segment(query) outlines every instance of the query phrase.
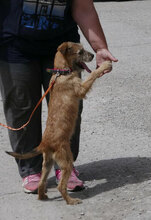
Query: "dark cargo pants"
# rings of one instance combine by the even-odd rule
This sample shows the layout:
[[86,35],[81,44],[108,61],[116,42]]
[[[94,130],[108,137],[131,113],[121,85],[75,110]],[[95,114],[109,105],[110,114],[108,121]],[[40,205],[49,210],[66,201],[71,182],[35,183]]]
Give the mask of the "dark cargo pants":
[[[4,109],[5,118],[6,118],[7,125],[17,128],[24,124],[28,120],[30,115],[40,98],[42,93],[42,86],[45,91],[48,87],[51,76],[50,73],[45,72],[47,68],[52,68],[52,61],[46,59],[42,60],[36,60],[31,62],[23,63],[8,63],[0,60],[0,86]],[[8,131],[9,135],[10,141],[13,151],[23,153],[30,151],[34,148],[39,145],[42,137],[41,114],[41,106],[39,106],[34,115],[29,125],[22,130],[18,131]],[[40,172],[42,164],[42,155],[26,160],[16,160],[18,165],[20,175],[23,177]],[[77,121],[76,129],[71,141],[71,148],[73,155],[74,161],[77,158],[79,150],[79,145],[80,129],[82,106],[82,101],[79,107],[79,115]],[[9,150],[7,145],[5,150]],[[48,102],[49,97],[47,97]],[[57,168],[57,165],[54,166]]]

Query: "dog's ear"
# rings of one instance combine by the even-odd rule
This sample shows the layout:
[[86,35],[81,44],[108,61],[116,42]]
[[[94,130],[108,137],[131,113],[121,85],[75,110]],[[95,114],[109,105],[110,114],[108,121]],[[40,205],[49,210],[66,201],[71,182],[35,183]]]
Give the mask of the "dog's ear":
[[59,51],[60,51],[64,56],[67,51],[68,47],[68,43],[66,42],[62,43],[57,49]]

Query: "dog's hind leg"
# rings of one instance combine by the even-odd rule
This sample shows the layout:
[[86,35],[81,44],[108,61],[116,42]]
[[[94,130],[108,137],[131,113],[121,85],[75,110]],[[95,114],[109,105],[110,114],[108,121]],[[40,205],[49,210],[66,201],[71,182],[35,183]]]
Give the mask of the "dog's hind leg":
[[71,174],[71,172],[73,168],[73,162],[72,155],[69,144],[68,143],[68,147],[67,144],[65,147],[61,147],[58,151],[54,153],[53,158],[57,163],[61,170],[61,179],[58,186],[58,190],[59,190],[62,196],[68,204],[73,205],[78,204],[82,202],[80,199],[76,198],[74,198],[70,197],[67,191],[67,183],[69,178]]
[[46,188],[46,184],[47,178],[52,167],[53,163],[52,157],[52,153],[46,153],[48,154],[43,153],[43,160],[42,171],[42,175],[39,183],[38,192],[38,199],[40,200],[44,200],[48,198],[46,194],[45,195]]

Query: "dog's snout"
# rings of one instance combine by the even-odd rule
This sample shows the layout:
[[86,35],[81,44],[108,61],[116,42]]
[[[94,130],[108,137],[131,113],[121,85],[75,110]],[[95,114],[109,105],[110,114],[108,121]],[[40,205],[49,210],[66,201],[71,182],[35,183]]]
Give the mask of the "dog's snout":
[[94,57],[94,54],[93,54],[89,52],[88,57],[89,57],[89,61],[92,61]]

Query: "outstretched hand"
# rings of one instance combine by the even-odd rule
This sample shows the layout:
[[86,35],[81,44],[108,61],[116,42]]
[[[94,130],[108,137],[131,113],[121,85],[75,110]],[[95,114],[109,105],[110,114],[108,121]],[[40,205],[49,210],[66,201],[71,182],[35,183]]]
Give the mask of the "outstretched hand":
[[[96,56],[96,64],[97,68],[105,61],[118,62],[118,59],[117,59],[112,55],[108,49],[99,49],[98,51],[97,49]],[[112,68],[110,70],[103,72],[105,73],[103,74],[108,73],[112,70]]]

